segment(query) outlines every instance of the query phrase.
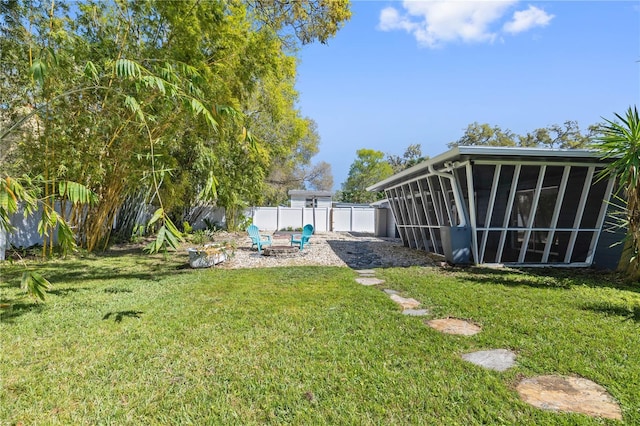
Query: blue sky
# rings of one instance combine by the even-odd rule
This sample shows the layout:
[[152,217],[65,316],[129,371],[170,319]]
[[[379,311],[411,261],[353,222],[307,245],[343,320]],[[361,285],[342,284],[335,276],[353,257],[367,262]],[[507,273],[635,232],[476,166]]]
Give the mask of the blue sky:
[[300,93],[299,107],[304,115],[316,121],[321,138],[320,151],[312,160],[331,163],[335,189],[340,189],[359,148],[369,148],[401,156],[410,144],[421,144],[423,155],[434,156],[447,150],[447,144],[460,138],[468,124],[475,122],[496,125],[519,134],[569,120],[577,120],[582,130],[640,102],[640,1],[563,1],[529,2],[513,0],[493,1],[356,1],[352,2],[353,17],[327,45],[316,44],[303,47],[300,53],[297,88]]

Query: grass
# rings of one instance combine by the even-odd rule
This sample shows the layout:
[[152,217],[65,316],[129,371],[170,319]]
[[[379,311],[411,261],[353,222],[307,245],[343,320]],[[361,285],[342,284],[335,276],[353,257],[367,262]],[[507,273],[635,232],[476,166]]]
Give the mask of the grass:
[[[301,424],[418,424],[451,425],[502,424],[569,425],[620,424],[614,421],[540,410],[521,402],[514,386],[523,377],[553,373],[586,377],[604,386],[622,406],[624,422],[640,425],[640,288],[618,285],[611,275],[587,274],[572,270],[545,275],[548,271],[447,270],[423,268],[394,268],[377,270],[376,277],[387,280],[379,289],[355,284],[356,273],[348,268],[312,267],[236,270],[185,270],[186,256],[172,255],[167,258],[129,253],[117,256],[90,256],[36,265],[55,285],[44,305],[25,300],[18,289],[21,266],[2,264],[0,302],[12,308],[0,310],[0,424]],[[402,316],[399,308],[380,288],[392,288],[423,302],[436,317],[450,316],[471,319],[484,329],[474,337],[444,335],[424,325],[424,318]],[[463,352],[504,347],[518,352],[517,367],[502,373],[485,370],[461,360]]]

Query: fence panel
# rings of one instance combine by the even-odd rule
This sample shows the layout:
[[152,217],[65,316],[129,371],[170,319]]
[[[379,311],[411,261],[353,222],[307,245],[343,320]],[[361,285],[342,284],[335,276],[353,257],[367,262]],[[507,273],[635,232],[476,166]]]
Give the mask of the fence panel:
[[307,224],[314,224],[315,232],[327,232],[329,229],[329,217],[331,209],[325,208],[278,207],[255,207],[248,210],[245,215],[252,218],[253,223],[262,230],[269,231],[292,229],[300,229]]
[[357,232],[374,233],[375,229],[375,208],[345,207],[333,208],[332,213],[332,230],[338,232]]

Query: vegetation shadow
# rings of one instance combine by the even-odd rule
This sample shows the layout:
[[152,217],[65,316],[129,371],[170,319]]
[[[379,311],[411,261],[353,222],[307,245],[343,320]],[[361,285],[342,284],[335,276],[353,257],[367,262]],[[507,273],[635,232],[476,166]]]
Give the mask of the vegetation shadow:
[[[38,303],[32,302],[30,303],[6,303],[7,306],[3,306],[0,310],[0,322],[7,323],[11,323],[15,319],[25,314],[32,312],[39,312],[44,309],[44,305]],[[5,305],[4,301],[0,304]]]
[[490,284],[499,284],[507,286],[529,286],[527,287],[566,290],[578,285],[596,288],[611,288],[639,293],[640,289],[637,285],[626,283],[620,274],[610,271],[599,271],[594,269],[582,268],[503,268],[499,269],[472,266],[453,269],[466,274],[465,278],[474,282]]
[[604,314],[623,317],[624,319],[636,322],[640,322],[640,306],[636,306],[632,307],[617,305],[613,305],[610,303],[603,302],[601,303],[591,304],[582,306],[582,309]]
[[65,296],[69,294],[90,290],[89,288],[85,287],[81,288],[55,288],[46,292],[48,294],[50,294],[58,296]]
[[144,313],[141,311],[126,310],[128,311],[109,312],[103,316],[102,320],[107,320],[114,316],[115,323],[120,323],[125,318],[141,318],[140,315]]
[[536,275],[533,277],[528,273],[515,269],[499,269],[476,267],[469,267],[467,268],[456,268],[463,272],[465,279],[478,283],[483,284],[503,285],[509,287],[525,287],[565,290],[570,288],[574,283],[569,279],[556,277],[548,275]]

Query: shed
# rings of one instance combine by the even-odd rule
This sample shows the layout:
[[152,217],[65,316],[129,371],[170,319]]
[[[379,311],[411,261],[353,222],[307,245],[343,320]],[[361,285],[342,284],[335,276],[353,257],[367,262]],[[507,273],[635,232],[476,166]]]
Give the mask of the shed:
[[[602,174],[607,164],[598,152],[587,150],[562,150],[530,148],[459,146],[394,175],[366,189],[373,191],[384,191],[390,204],[399,234],[405,246],[441,254],[451,263],[496,264],[530,266],[567,266],[584,267],[593,265],[597,250],[610,250],[611,239],[621,239],[621,233],[606,239],[606,247],[602,247],[599,243],[616,177]],[[615,257],[609,256],[599,267],[615,268]]]
[[328,191],[293,190],[289,190],[288,193],[290,197],[290,207],[323,208],[332,208],[332,192]]

